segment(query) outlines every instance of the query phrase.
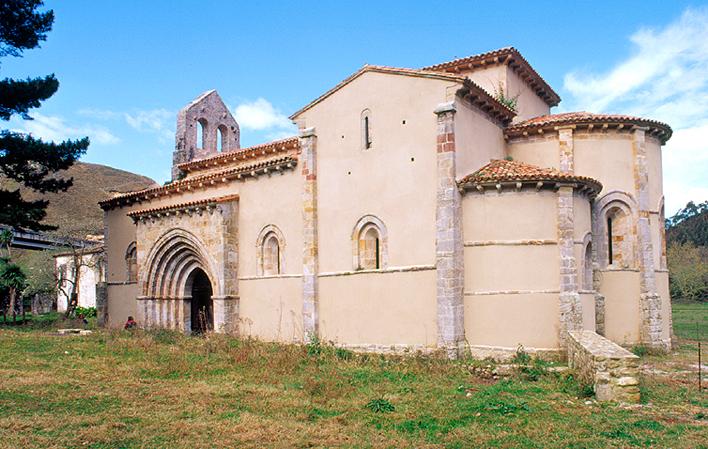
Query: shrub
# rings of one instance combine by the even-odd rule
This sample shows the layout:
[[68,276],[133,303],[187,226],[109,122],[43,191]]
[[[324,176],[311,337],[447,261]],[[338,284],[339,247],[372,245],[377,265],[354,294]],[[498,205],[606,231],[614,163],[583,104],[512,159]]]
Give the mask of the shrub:
[[384,398],[376,398],[378,399],[373,399],[368,402],[365,406],[366,408],[375,413],[385,413],[394,412],[395,408],[393,404]]
[[679,243],[670,245],[667,252],[667,259],[669,271],[670,291],[671,296],[676,299],[679,298],[693,300],[708,300],[708,262],[708,248],[704,247],[698,247],[690,243]]
[[77,317],[82,314],[85,318],[97,317],[97,309],[94,307],[87,307],[77,306],[74,311],[74,316]]

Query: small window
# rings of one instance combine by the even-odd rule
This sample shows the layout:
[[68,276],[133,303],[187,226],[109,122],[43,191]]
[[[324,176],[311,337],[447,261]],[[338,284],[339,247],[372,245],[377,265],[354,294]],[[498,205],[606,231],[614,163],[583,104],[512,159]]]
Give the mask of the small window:
[[283,254],[285,243],[283,236],[279,229],[273,225],[267,225],[260,231],[256,244],[257,248],[258,260],[257,271],[259,276],[270,276],[283,274],[284,270],[283,265]]
[[362,148],[366,150],[371,148],[373,142],[372,138],[371,125],[371,112],[367,109],[362,112],[361,117],[361,124],[362,144]]
[[204,119],[199,119],[197,122],[197,133],[196,137],[197,137],[196,147],[199,149],[204,149],[207,139],[206,133],[207,131],[207,121]]
[[217,132],[217,149],[220,153],[221,152],[229,149],[226,147],[227,143],[226,141],[227,137],[227,130],[225,126],[222,125],[218,127]]
[[633,250],[633,238],[631,230],[631,218],[627,211],[617,205],[609,208],[605,215],[606,223],[606,250],[607,264],[615,268],[627,268],[632,267],[634,263]]
[[126,252],[125,260],[126,258],[127,280],[129,282],[137,282],[138,278],[137,253],[136,243],[134,242],[129,245],[129,246]]
[[592,243],[588,242],[585,248],[582,284],[582,289],[589,291],[593,289],[593,277],[592,254]]
[[381,269],[380,239],[380,235],[376,227],[371,225],[365,228],[359,241],[359,267],[362,269]]
[[267,235],[263,248],[263,275],[273,275],[280,274],[281,269],[280,264],[280,251],[278,239],[274,233],[271,233]]

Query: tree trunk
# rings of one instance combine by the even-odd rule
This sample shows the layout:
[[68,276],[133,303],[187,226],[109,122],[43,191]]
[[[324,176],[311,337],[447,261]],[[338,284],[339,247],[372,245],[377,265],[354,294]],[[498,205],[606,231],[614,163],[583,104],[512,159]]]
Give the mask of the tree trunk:
[[10,287],[9,292],[10,299],[9,306],[13,316],[13,323],[16,323],[16,308],[15,303],[16,291],[14,287]]

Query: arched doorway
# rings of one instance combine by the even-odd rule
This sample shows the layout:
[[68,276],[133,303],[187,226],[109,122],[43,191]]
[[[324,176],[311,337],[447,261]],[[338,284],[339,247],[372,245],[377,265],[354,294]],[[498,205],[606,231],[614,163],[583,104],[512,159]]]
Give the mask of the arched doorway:
[[193,334],[201,334],[213,329],[212,285],[207,275],[201,268],[197,268],[190,274],[187,285],[191,285],[191,330]]

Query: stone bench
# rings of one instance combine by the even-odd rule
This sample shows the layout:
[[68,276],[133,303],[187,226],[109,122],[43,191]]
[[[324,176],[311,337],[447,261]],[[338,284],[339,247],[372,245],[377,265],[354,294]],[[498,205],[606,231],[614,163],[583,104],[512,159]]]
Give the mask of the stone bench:
[[638,403],[640,399],[638,376],[638,357],[615,343],[590,330],[581,330],[579,331],[570,331],[568,341],[568,363],[570,367],[576,370],[580,381],[593,385],[597,401],[615,401],[627,403]]

